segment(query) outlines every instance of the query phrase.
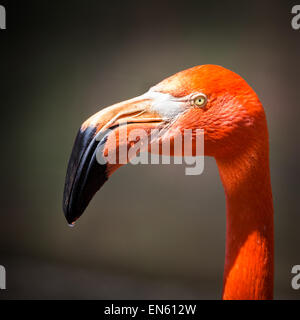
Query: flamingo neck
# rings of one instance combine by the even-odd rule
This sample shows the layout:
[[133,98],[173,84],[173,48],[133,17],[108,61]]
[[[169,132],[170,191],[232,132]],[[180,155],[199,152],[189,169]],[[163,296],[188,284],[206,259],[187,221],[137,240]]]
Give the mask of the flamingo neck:
[[224,186],[226,197],[227,216],[226,237],[226,247],[223,292],[223,299],[273,299],[273,206],[269,167],[268,142],[267,131],[264,136],[257,139],[249,149],[244,153],[228,159],[217,159],[217,163],[219,168],[221,179]]

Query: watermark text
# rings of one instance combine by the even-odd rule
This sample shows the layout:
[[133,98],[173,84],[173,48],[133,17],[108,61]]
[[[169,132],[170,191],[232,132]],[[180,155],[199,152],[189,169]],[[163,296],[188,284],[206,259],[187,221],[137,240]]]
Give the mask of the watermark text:
[[291,285],[293,289],[298,290],[300,289],[300,265],[294,265],[292,268],[291,273],[296,275],[292,278]]
[[6,289],[6,271],[4,267],[5,266],[0,265],[0,290],[2,290]]
[[149,131],[142,129],[127,130],[127,124],[123,124],[118,130],[114,130],[108,129],[103,132],[100,132],[96,138],[100,146],[97,150],[96,155],[97,162],[102,165],[107,164],[125,164],[130,163],[134,165],[139,164],[186,164],[185,175],[201,175],[204,169],[204,131],[201,129],[184,129],[183,132],[174,130],[171,132],[165,129],[153,129]]
[[292,7],[291,13],[294,14],[294,15],[291,21],[292,28],[295,30],[299,30],[300,28],[300,5],[296,5]]
[[6,29],[6,11],[4,6],[0,5],[0,29]]

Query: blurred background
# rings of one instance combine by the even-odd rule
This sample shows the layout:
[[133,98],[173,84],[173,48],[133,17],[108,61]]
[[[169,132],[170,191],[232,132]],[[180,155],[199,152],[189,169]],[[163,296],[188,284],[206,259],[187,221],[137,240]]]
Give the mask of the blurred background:
[[213,158],[205,158],[205,172],[200,176],[185,176],[183,165],[129,165],[120,169],[95,197],[74,228],[68,226],[62,212],[62,197],[67,164],[77,130],[85,119],[103,107],[143,93],[151,86],[175,72],[200,64],[216,64],[229,68],[244,77],[257,93],[266,110],[270,134],[270,160],[275,212],[275,299],[300,299],[300,290],[296,291],[291,288],[291,267],[300,263],[299,162],[300,108],[300,31],[291,28],[291,8],[298,2],[280,1],[112,1],[18,1],[0,1],[7,11],[7,30],[0,30],[1,58],[1,167],[0,264],[7,268],[7,290],[0,290],[0,299],[195,299],[217,299],[221,298],[225,242],[225,199],[216,164]]

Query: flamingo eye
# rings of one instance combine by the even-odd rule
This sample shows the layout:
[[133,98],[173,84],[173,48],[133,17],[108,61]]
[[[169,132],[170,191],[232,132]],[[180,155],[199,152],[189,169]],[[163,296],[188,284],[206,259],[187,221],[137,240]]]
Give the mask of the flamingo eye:
[[207,102],[207,98],[205,94],[199,94],[192,99],[192,104],[199,107],[203,107],[205,106]]

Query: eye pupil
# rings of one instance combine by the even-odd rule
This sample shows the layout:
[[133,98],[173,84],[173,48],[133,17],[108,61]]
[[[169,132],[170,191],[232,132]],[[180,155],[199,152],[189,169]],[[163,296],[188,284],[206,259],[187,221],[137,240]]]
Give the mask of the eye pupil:
[[206,97],[201,95],[201,96],[196,97],[194,100],[194,105],[201,107],[203,107],[206,103],[207,100]]

